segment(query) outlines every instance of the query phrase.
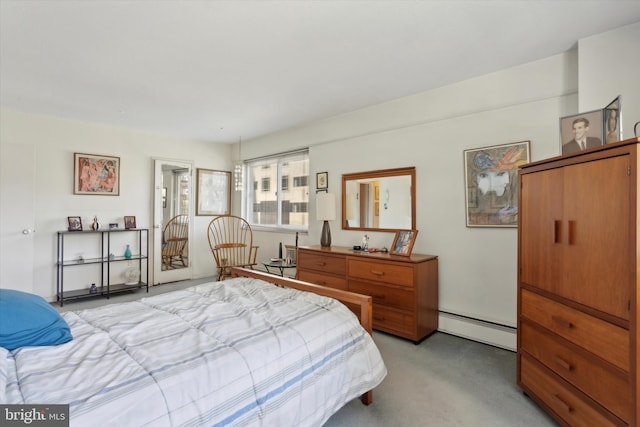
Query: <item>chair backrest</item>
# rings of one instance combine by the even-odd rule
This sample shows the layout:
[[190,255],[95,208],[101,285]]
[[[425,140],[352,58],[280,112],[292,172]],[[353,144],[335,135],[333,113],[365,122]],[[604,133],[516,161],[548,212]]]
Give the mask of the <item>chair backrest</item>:
[[249,266],[255,264],[255,255],[253,245],[253,237],[252,230],[248,222],[244,219],[240,217],[232,215],[222,215],[214,218],[210,223],[208,227],[208,241],[218,268],[227,268],[235,266]]
[[165,226],[163,232],[163,242],[164,240],[163,254],[168,255],[181,255],[184,250],[188,240],[188,215],[182,214],[181,215],[177,215],[170,219]]

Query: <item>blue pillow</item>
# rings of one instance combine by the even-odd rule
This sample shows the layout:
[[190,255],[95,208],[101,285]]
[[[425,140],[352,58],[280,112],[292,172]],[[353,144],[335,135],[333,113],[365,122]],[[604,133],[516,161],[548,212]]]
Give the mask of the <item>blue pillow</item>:
[[40,296],[15,290],[0,289],[0,346],[10,350],[25,346],[44,346],[61,344],[70,341],[72,337],[69,326],[56,310]]

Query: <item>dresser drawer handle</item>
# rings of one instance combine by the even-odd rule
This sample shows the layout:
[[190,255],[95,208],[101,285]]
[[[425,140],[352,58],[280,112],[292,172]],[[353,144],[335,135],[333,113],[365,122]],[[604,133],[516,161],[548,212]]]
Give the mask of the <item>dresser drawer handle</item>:
[[374,275],[381,276],[385,275],[384,274],[384,272],[375,270],[370,270],[370,273]]
[[316,265],[322,267],[326,266],[326,263],[324,262],[316,262],[315,266]]
[[573,367],[571,364],[560,357],[559,356],[555,356],[554,359],[555,362],[560,366],[568,371],[570,371],[574,368]]
[[374,298],[381,299],[385,299],[385,295],[383,294],[375,294],[371,296]]
[[552,316],[552,320],[558,324],[566,328],[573,328],[574,326],[572,323],[558,316]]
[[559,396],[556,394],[553,395],[553,396],[559,403],[563,405],[566,411],[566,412],[570,413],[573,412],[573,408]]
[[373,316],[373,320],[382,321],[386,320],[385,319],[385,317],[377,316]]

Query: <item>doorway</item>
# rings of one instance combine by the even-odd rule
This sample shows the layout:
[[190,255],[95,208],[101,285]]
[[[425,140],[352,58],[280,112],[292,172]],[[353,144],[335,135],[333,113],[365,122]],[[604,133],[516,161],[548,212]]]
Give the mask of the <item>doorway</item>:
[[154,180],[154,284],[159,284],[192,279],[192,266],[190,254],[192,237],[193,211],[192,188],[193,184],[192,163],[180,160],[155,159]]

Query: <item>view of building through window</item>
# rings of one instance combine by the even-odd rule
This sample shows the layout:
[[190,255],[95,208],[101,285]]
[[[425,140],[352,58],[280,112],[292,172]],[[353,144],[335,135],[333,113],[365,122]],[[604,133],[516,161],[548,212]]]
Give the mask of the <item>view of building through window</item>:
[[304,151],[252,161],[246,164],[247,171],[246,200],[247,218],[251,225],[269,226],[304,230],[308,229],[309,171],[308,151]]

